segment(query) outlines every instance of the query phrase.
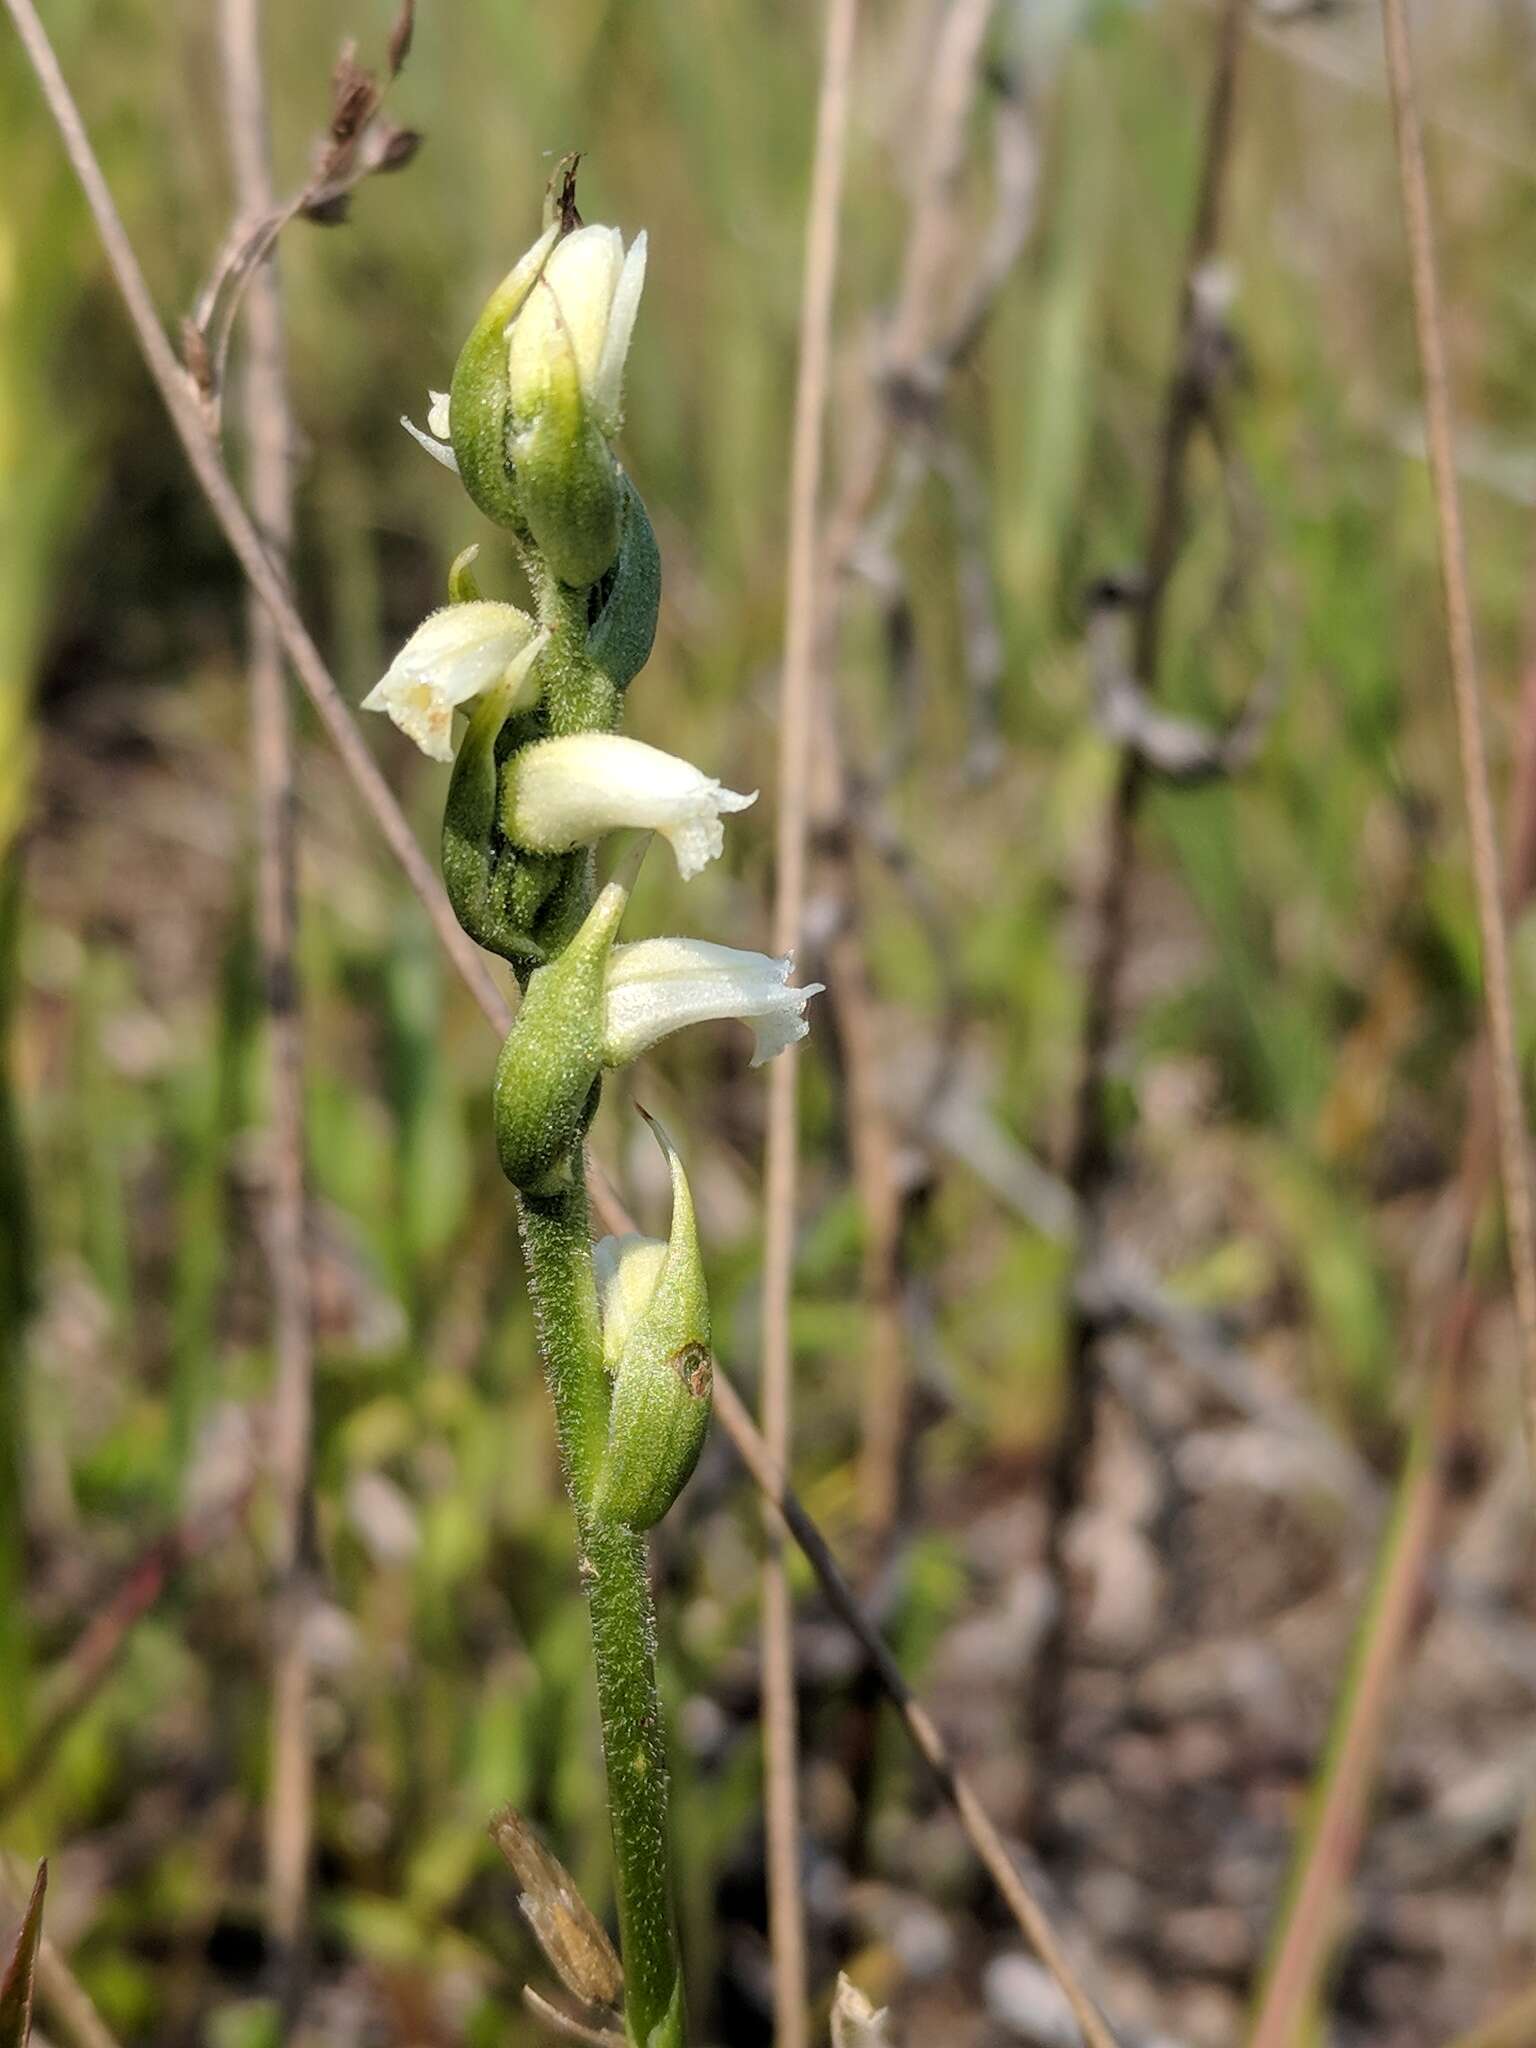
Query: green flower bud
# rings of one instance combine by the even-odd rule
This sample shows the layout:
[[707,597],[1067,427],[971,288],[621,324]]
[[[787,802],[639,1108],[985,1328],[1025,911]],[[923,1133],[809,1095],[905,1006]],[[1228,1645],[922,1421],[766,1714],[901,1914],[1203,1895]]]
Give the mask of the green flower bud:
[[632,875],[607,884],[563,953],[531,975],[519,1014],[499,1056],[494,1085],[493,1114],[500,1163],[511,1184],[535,1196],[554,1193],[570,1179],[574,1151],[595,1112],[600,1084],[605,969],[628,899]]
[[488,300],[460,354],[453,377],[446,423],[460,476],[473,503],[497,524],[522,532],[525,526],[509,462],[507,327],[524,305],[559,238],[559,226],[550,226],[518,262]]
[[654,1525],[674,1502],[697,1464],[709,1426],[714,1365],[710,1344],[709,1311],[691,1192],[679,1156],[660,1126],[647,1117],[671,1168],[673,1203],[668,1243],[637,1237],[601,1240],[594,1254],[600,1294],[605,1360],[615,1374],[608,1441],[591,1502],[593,1517],[640,1531]]

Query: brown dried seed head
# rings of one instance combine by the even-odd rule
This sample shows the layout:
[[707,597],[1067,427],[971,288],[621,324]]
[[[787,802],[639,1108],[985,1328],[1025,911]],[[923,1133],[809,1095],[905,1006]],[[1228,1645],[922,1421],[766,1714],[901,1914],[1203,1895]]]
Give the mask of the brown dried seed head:
[[549,1963],[567,1989],[592,2006],[617,2010],[623,2000],[623,1979],[620,1961],[605,1930],[582,1898],[570,1874],[540,1840],[524,1817],[508,1806],[491,1819],[489,1831],[520,1885],[519,1905]]

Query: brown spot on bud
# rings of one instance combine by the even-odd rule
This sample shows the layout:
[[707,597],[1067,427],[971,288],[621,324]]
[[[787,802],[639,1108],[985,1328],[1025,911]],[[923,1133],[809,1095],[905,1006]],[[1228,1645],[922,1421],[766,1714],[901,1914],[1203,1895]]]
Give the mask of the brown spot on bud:
[[702,1343],[694,1342],[685,1346],[671,1357],[668,1362],[671,1368],[678,1376],[691,1396],[698,1400],[708,1398],[712,1390],[714,1362],[709,1348]]

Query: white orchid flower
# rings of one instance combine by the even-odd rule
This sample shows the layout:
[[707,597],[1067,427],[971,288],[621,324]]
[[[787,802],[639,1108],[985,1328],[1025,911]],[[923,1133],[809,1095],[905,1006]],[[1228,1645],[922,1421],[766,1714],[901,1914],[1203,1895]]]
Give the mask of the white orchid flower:
[[619,229],[591,224],[559,240],[547,256],[540,276],[507,328],[510,396],[515,419],[532,415],[543,401],[552,364],[569,351],[573,354],[581,392],[603,434],[611,438],[621,425],[623,373],[644,281],[647,243],[642,230],[626,253]]
[[616,1067],[636,1059],[664,1036],[693,1023],[734,1018],[748,1023],[754,1033],[753,1067],[772,1059],[807,1034],[806,1004],[824,985],[792,986],[793,956],[774,957],[695,939],[672,937],[615,945],[604,977],[603,1064]]
[[382,679],[363,701],[362,709],[384,712],[431,758],[447,763],[453,759],[452,713],[496,684],[508,685],[508,713],[536,702],[537,686],[531,672],[545,641],[531,617],[513,605],[485,599],[450,605],[431,614],[408,640]]
[[746,809],[758,795],[733,792],[688,762],[636,740],[617,734],[585,733],[547,739],[520,750],[506,765],[504,827],[512,842],[536,851],[561,852],[625,827],[659,831],[671,845],[681,879],[689,879],[722,852],[722,815]]
[[449,393],[429,390],[428,430],[424,432],[407,416],[402,416],[400,423],[413,438],[438,462],[458,475],[458,463],[450,440],[450,398]]

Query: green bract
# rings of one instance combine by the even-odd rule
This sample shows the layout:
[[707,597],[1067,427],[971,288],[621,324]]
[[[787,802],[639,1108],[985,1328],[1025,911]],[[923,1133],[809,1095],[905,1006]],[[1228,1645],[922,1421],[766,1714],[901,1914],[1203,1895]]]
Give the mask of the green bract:
[[532,974],[519,1015],[499,1057],[494,1084],[494,1125],[501,1167],[510,1182],[525,1193],[549,1194],[573,1176],[575,1149],[595,1112],[601,1072],[603,997],[607,962],[628,898],[628,886],[610,881],[561,957]]

